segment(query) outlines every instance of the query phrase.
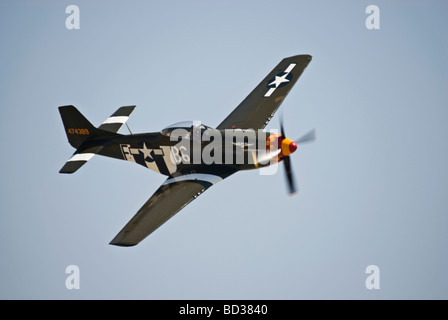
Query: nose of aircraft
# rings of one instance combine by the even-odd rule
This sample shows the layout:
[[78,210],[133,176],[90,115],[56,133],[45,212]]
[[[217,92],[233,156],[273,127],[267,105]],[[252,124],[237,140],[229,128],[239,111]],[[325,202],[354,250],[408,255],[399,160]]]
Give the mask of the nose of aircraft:
[[290,153],[291,153],[295,152],[297,148],[297,144],[293,141],[291,141],[291,143],[289,145],[289,149]]
[[286,138],[281,142],[281,146],[282,154],[283,156],[287,156],[291,154],[296,151],[297,147],[297,145],[293,140]]

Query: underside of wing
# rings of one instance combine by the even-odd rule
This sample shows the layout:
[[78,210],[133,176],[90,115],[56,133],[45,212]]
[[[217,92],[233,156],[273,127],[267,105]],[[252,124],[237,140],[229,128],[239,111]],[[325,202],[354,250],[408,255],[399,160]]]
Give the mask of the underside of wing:
[[214,184],[220,181],[231,174],[219,175],[195,173],[191,173],[173,177],[169,177],[116,236],[109,244],[120,246],[133,246],[137,244],[149,235],[163,224],[189,203]]
[[312,58],[310,55],[299,55],[283,59],[237,107],[217,128],[218,130],[231,129],[263,129],[269,122],[284,99],[296,82]]

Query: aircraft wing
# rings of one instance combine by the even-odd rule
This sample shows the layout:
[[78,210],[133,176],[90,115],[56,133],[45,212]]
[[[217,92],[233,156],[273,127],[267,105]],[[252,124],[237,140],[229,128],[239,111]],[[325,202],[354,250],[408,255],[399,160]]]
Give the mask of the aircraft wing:
[[207,189],[213,185],[234,173],[236,171],[232,171],[220,175],[200,173],[196,173],[186,174],[175,177],[169,177],[116,236],[109,244],[120,246],[133,246],[137,244],[158,228],[189,203],[195,199]]
[[283,59],[239,105],[217,128],[218,130],[231,129],[262,129],[267,125],[282,102],[313,57],[309,55],[299,55]]

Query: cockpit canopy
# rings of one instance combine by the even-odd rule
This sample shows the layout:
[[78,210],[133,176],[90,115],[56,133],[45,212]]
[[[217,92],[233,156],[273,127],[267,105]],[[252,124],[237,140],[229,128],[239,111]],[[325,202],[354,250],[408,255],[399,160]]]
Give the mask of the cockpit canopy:
[[184,122],[179,122],[171,125],[161,130],[161,134],[169,137],[176,129],[180,129],[176,132],[175,131],[176,136],[181,136],[184,132],[184,138],[189,139],[200,138],[201,136],[207,129],[216,130],[211,127],[207,126],[203,124],[199,121],[182,121]]

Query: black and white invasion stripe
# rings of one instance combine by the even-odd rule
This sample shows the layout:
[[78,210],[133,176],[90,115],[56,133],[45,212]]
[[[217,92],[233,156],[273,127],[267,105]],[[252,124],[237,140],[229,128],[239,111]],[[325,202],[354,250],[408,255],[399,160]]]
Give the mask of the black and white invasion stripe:
[[102,123],[99,127],[99,129],[100,129],[115,133],[119,131],[123,124],[128,120],[130,115],[133,111],[135,107],[136,106],[125,106],[121,107]]

